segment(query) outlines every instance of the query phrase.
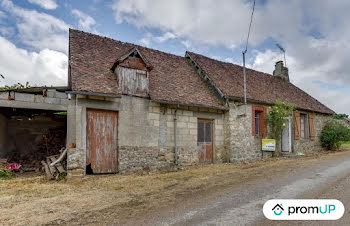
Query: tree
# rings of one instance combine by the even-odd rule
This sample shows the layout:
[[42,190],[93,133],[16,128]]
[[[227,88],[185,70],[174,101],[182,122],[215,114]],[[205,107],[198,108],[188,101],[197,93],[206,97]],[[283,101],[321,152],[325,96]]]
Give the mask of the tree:
[[279,156],[280,152],[279,151],[279,147],[281,140],[283,129],[285,128],[287,119],[290,117],[295,109],[295,106],[291,104],[287,104],[283,102],[279,101],[276,101],[275,105],[271,107],[268,107],[267,123],[269,126],[269,135],[271,138],[276,140],[276,146],[277,150],[274,152],[274,156]]
[[349,115],[343,113],[341,114],[337,114],[333,115],[333,119],[335,119],[339,120],[344,119],[349,117]]
[[12,90],[19,89],[28,88],[30,87],[29,82],[26,82],[26,85],[24,85],[20,83],[15,84],[11,86],[5,85],[4,87],[0,87],[0,91]]

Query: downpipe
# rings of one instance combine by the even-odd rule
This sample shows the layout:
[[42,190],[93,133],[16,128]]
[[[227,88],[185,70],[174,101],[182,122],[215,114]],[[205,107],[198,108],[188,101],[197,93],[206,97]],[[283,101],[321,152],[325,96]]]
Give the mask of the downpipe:
[[175,165],[178,165],[178,157],[177,142],[177,109],[176,107],[174,114],[174,161]]

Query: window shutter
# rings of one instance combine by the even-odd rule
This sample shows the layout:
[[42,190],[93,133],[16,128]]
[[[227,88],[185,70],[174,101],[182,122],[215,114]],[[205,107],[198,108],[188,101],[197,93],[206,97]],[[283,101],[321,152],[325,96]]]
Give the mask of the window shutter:
[[298,112],[294,112],[294,139],[296,140],[300,139],[300,113]]
[[314,114],[309,114],[309,130],[310,140],[314,140],[315,138],[314,123]]

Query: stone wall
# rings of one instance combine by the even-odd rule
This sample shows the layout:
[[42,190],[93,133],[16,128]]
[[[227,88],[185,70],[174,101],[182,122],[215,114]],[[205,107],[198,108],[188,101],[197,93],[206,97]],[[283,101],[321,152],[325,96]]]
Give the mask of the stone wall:
[[[298,140],[294,140],[294,137],[292,141],[293,148],[293,152],[297,153],[298,152],[305,153],[309,153],[313,151],[321,151],[322,149],[320,139],[321,132],[326,122],[331,119],[331,116],[327,115],[319,114],[315,114],[314,122],[315,138],[314,140],[310,140],[309,138],[301,138]],[[294,132],[294,127],[293,130]]]
[[[246,115],[244,116],[245,109],[244,105],[240,105],[240,103],[236,103],[230,102],[230,111],[226,113],[225,118],[226,118],[225,129],[225,142],[226,150],[232,162],[262,159],[261,144],[261,138],[252,137],[252,106],[264,106],[257,104],[247,104]],[[294,135],[294,128],[292,127],[292,149],[293,153],[299,152],[304,153],[323,150],[320,143],[320,137],[321,131],[325,124],[325,122],[331,118],[331,116],[319,114],[315,114],[314,122],[315,138],[314,140],[300,138],[299,140],[294,140],[293,133]],[[264,158],[272,156],[272,152],[264,152]],[[292,126],[295,124],[292,121]]]
[[[156,103],[148,99],[128,96],[124,95],[120,98],[92,97],[80,96],[75,107],[68,107],[68,125],[75,121],[75,135],[78,150],[82,150],[84,154],[83,172],[85,172],[86,132],[86,108],[94,108],[119,111],[118,126],[118,172],[125,172],[145,170],[167,169],[175,165],[174,119],[176,113],[177,154],[177,161],[179,165],[191,165],[198,164],[197,131],[197,119],[214,119],[214,163],[223,162],[236,162],[250,160],[257,160],[262,158],[261,139],[252,135],[252,107],[259,104],[248,104],[245,111],[245,106],[238,103],[230,102],[230,111],[224,112],[216,110],[193,107],[181,107],[173,105]],[[316,136],[315,141],[303,140],[292,140],[293,152],[303,152],[320,149],[319,136],[325,122],[329,117],[317,114],[314,119]],[[272,152],[264,152],[264,158],[271,157]]]
[[69,178],[80,177],[84,175],[85,175],[85,152],[83,149],[73,148],[69,148],[67,152],[67,169],[68,175],[67,175]]
[[224,149],[224,140],[223,133],[224,125],[223,114],[217,113],[217,111],[198,108],[184,107],[177,109],[172,106],[159,104],[146,99],[126,96],[123,96],[121,100],[121,106],[119,114],[120,119],[118,140],[119,142],[119,168],[120,172],[147,169],[163,169],[173,166],[175,162],[174,139],[174,118],[176,112],[176,122],[178,165],[192,165],[198,163],[197,136],[197,119],[200,118],[214,119],[214,162],[222,162],[222,153]]
[[[227,149],[228,154],[231,162],[236,162],[250,160],[256,160],[262,158],[261,144],[261,138],[254,137],[252,134],[252,104],[247,104],[246,109],[244,105],[238,103],[230,102],[230,112],[226,113],[225,138],[225,142]],[[270,152],[264,152],[264,158],[269,157],[273,154]],[[253,106],[259,106],[258,104]]]

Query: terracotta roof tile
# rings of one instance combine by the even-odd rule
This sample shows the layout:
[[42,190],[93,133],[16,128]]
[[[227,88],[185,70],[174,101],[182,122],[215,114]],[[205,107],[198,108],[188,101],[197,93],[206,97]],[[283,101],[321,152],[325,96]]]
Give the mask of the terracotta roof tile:
[[220,101],[198,75],[193,67],[189,65],[186,58],[143,47],[128,43],[126,43],[80,31],[71,29],[69,33],[70,84],[73,91],[82,91],[111,94],[121,94],[116,76],[111,70],[115,62],[134,47],[136,46],[146,60],[151,64],[153,68],[150,72],[150,97],[152,100],[181,103],[184,104],[220,108],[225,108]]
[[[296,108],[328,114],[333,114],[334,112],[302,90],[291,83],[269,74],[250,69],[246,69],[247,77],[247,99],[253,101],[271,104],[278,100],[288,103],[296,104]],[[243,99],[244,95],[243,86],[243,69],[241,66],[229,63],[219,61],[191,52],[185,53],[190,56],[205,74],[209,77],[213,84],[226,96]]]

